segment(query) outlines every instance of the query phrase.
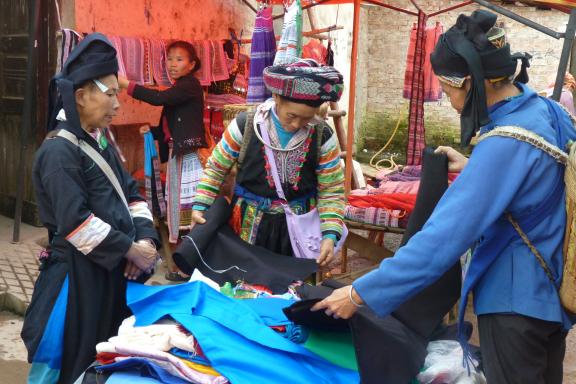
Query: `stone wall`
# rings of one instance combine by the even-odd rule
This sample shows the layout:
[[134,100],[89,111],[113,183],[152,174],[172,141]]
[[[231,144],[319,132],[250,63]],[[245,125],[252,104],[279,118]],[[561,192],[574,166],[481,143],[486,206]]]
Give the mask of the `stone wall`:
[[[398,118],[407,109],[408,101],[402,98],[402,93],[410,31],[416,17],[377,7],[371,7],[368,13],[368,37],[370,44],[368,51],[367,69],[369,81],[367,89],[366,109],[361,130],[368,140],[367,147],[377,147],[390,136]],[[556,72],[562,47],[562,42],[500,15],[499,22],[503,22],[513,51],[526,51],[533,55],[530,71],[530,86],[538,90],[545,88]],[[459,141],[458,124],[458,116],[451,108],[448,100],[444,97],[440,102],[425,103],[425,118],[427,126],[427,138],[431,141],[455,144]],[[557,31],[564,29],[569,16],[556,10],[548,11],[518,5],[505,5],[514,12]],[[442,22],[445,30],[453,24],[460,13],[464,12],[469,13],[480,7],[471,5],[431,18],[428,23]],[[419,1],[427,14],[460,3],[460,1],[443,0]],[[387,0],[388,4],[413,10],[409,0]],[[406,145],[402,140],[407,132],[404,122],[398,132],[400,144]],[[385,120],[380,128],[377,120],[382,118]]]

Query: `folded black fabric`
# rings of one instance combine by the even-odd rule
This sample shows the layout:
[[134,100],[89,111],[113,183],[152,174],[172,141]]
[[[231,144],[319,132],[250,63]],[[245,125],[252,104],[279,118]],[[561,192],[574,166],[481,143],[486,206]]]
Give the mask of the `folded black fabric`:
[[[461,287],[461,267],[458,260],[451,268],[434,283],[404,303],[391,314],[426,339],[430,338],[435,329],[442,321],[447,312],[453,307],[459,298]],[[423,165],[420,185],[414,210],[410,218],[401,245],[406,244],[410,238],[422,228],[432,213],[434,209],[448,187],[448,160],[444,154],[435,154],[434,149],[427,147],[423,152]],[[428,255],[432,258],[436,255]]]
[[310,308],[322,299],[319,298],[317,299],[312,299],[299,301],[290,306],[283,309],[284,313],[289,320],[295,323],[312,329],[316,329],[325,331],[346,332],[351,332],[347,320],[339,319],[327,315],[324,310],[312,312]]
[[[420,371],[427,353],[426,348],[428,343],[434,335],[446,313],[451,309],[458,299],[461,285],[461,274],[459,261],[436,282],[403,304],[389,316],[380,319],[369,307],[362,307],[348,322],[353,337],[362,384],[400,383],[409,383]],[[426,148],[423,155],[423,167],[421,181],[415,207],[408,224],[402,244],[406,243],[414,234],[421,230],[448,186],[447,161],[445,155],[434,154],[432,149]],[[320,299],[329,295],[333,289],[340,288],[344,284],[331,280],[323,281],[323,287],[316,287],[305,285],[298,288],[298,292],[303,299]]]
[[223,198],[218,198],[205,214],[206,223],[202,225],[196,225],[188,235],[184,237],[182,242],[173,255],[174,262],[184,273],[191,274],[196,267],[205,275],[220,284],[227,282],[234,282],[240,280],[269,287],[275,293],[284,293],[293,281],[303,280],[318,270],[316,261],[295,258],[274,253],[264,248],[252,245],[242,240],[232,229],[228,224],[231,208],[228,202]]

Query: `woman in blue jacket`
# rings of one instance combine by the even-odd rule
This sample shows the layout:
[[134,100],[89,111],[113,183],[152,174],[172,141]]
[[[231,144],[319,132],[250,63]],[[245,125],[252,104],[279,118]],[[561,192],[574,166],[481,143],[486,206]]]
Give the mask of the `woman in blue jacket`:
[[[520,133],[530,131],[556,147],[564,149],[568,141],[576,139],[576,134],[569,115],[553,101],[540,97],[525,84],[529,54],[511,54],[503,29],[495,28],[496,15],[479,9],[470,16],[460,15],[455,25],[442,35],[431,57],[433,69],[442,81],[442,88],[461,117],[461,143],[465,147],[479,131],[479,142],[468,159],[449,147],[439,147],[437,151],[447,153],[452,170],[463,170],[443,197],[423,229],[391,258],[384,260],[378,269],[358,279],[351,285],[338,290],[313,308],[337,317],[347,318],[353,315],[358,306],[367,305],[381,317],[389,314],[405,301],[437,280],[475,242],[475,250],[463,284],[460,312],[461,322],[469,292],[474,292],[474,307],[477,315],[483,364],[488,383],[561,383],[565,341],[571,322],[561,306],[557,290],[561,280],[563,263],[562,250],[566,217],[564,202],[563,166],[542,150],[515,138],[489,135],[493,128],[507,126]],[[508,213],[518,222],[530,241],[542,255],[551,272],[553,282],[506,217]],[[519,59],[522,63],[520,74],[512,81]]]

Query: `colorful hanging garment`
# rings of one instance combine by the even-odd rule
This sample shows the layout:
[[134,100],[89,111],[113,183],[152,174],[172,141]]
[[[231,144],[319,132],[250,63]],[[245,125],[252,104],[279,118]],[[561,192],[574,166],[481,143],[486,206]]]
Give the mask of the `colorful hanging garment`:
[[286,10],[284,16],[284,21],[282,33],[274,61],[274,65],[289,64],[298,60],[302,54],[302,9],[300,0],[294,0],[290,6]]
[[61,44],[58,49],[56,73],[60,72],[62,68],[62,63],[65,63],[68,57],[71,52],[77,45],[82,39],[82,36],[77,32],[71,29],[61,29]]
[[414,58],[412,68],[411,94],[409,112],[408,135],[408,139],[406,155],[406,165],[419,165],[421,161],[422,152],[425,146],[424,109],[423,105],[424,101],[424,86],[425,36],[426,38],[425,29],[427,17],[421,10],[418,14],[418,21],[415,38],[414,51]]
[[164,41],[160,39],[150,39],[151,52],[152,68],[153,76],[155,83],[161,86],[168,87],[172,86],[172,82],[167,69],[166,62],[167,58],[166,45]]
[[191,41],[192,44],[201,62],[201,67],[195,74],[202,86],[208,86],[217,81],[227,80],[229,75],[225,52],[221,43],[217,41],[207,40],[203,40],[201,41]]
[[276,42],[273,28],[272,7],[266,7],[258,11],[256,17],[252,40],[250,60],[250,71],[248,84],[247,103],[260,103],[271,97],[271,92],[267,90],[264,84],[262,75],[265,68],[273,64],[276,51]]
[[111,40],[117,50],[119,62],[121,58],[126,76],[129,80],[134,81],[139,84],[149,85],[153,85],[153,79],[150,62],[151,58],[150,51],[150,44],[148,39],[133,37],[125,37],[121,36]]
[[160,173],[160,164],[153,136],[151,132],[147,132],[144,136],[144,149],[145,161],[144,163],[145,179],[146,199],[150,210],[156,217],[166,217],[166,204],[163,192]]

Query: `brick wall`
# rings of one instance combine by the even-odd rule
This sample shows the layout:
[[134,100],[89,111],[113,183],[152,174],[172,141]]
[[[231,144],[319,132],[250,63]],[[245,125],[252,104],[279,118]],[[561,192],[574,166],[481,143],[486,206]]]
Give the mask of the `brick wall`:
[[[360,128],[368,138],[374,138],[378,141],[389,136],[401,111],[407,109],[407,100],[402,98],[402,93],[410,31],[416,17],[377,7],[371,7],[368,12],[368,37],[369,41],[367,66],[359,69],[365,68],[368,76],[366,107],[363,120],[365,124]],[[529,74],[531,78],[530,85],[538,90],[546,87],[549,81],[556,73],[562,47],[562,42],[541,33],[503,16],[499,16],[499,21],[503,21],[513,51],[526,51],[533,55]],[[433,141],[448,141],[448,145],[458,140],[458,116],[451,108],[447,99],[444,97],[440,102],[425,103],[425,117],[428,127],[427,138]],[[554,10],[550,11],[538,10],[532,7],[513,5],[506,5],[510,10],[554,30],[563,30],[568,19],[568,15]],[[446,30],[453,24],[460,13],[469,13],[480,7],[471,5],[435,17],[429,20],[429,26],[436,22],[441,22]],[[427,13],[433,12],[461,2],[459,1],[441,0],[419,1]],[[374,120],[375,116],[386,116],[394,123],[388,122],[379,130],[374,122],[370,124],[365,123]],[[407,0],[387,0],[389,4],[409,9],[413,9]],[[400,129],[400,136],[406,134]]]

